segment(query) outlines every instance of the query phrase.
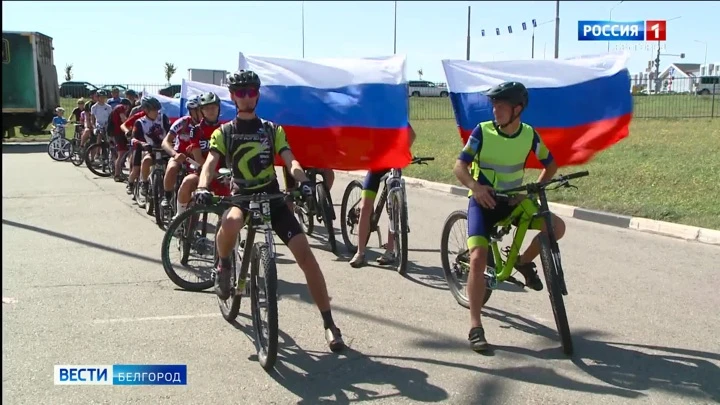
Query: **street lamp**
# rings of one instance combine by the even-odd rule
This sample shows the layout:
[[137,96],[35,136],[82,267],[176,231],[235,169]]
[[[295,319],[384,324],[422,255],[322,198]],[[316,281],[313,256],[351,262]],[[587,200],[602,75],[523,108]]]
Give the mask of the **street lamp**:
[[394,4],[394,41],[393,52],[394,56],[396,54],[397,44],[397,1],[395,1]]
[[[620,1],[617,3],[612,7],[611,8],[609,14],[609,20],[612,21],[612,13],[614,9],[615,8],[624,2],[624,0],[622,1]],[[610,52],[610,41],[608,41],[608,52]]]
[[708,46],[707,42],[702,41],[698,40],[695,40],[693,41],[699,43],[704,44],[705,48],[704,63],[704,67],[705,65],[707,69],[707,46]]
[[[655,60],[656,68],[656,72],[655,83],[656,93],[660,92],[661,83],[660,76],[659,78],[660,72],[660,55],[669,56],[678,56],[683,59],[685,56],[684,52],[678,55],[670,54],[661,54],[661,48],[660,50],[661,41],[658,41],[658,45],[657,56]],[[675,20],[682,18],[682,16],[677,16],[665,21],[667,22]]]
[[532,31],[532,47],[531,58],[534,59],[535,47],[535,30],[536,28],[546,24],[554,22],[556,20],[552,19],[554,20],[548,20],[537,24],[537,27],[533,26]]

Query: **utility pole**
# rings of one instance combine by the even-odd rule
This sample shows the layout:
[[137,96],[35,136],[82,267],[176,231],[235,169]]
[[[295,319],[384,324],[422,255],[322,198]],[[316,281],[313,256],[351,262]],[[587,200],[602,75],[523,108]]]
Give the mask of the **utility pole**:
[[302,1],[301,11],[302,27],[302,57],[304,60],[305,56],[305,33],[304,14],[304,1]]
[[555,27],[555,53],[554,57],[556,60],[559,56],[559,42],[560,22],[559,11],[560,5],[560,1],[556,0],[556,6]]
[[470,43],[471,45],[470,34],[471,14],[471,6],[468,6],[467,25],[467,33],[466,54],[466,60],[470,61]]

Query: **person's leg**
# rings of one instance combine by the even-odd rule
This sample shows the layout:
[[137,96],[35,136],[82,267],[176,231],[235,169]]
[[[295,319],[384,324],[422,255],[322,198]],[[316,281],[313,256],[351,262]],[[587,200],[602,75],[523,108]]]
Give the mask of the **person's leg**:
[[365,256],[366,245],[369,238],[370,222],[374,209],[374,201],[380,186],[382,176],[388,171],[368,171],[363,184],[363,188],[361,196],[360,211],[358,222],[358,248],[357,252],[349,262],[351,266],[357,268],[362,266],[366,263]]
[[467,244],[470,254],[470,268],[466,287],[469,304],[471,325],[468,338],[472,349],[476,351],[485,351],[488,346],[485,336],[481,318],[481,312],[486,291],[485,271],[487,266],[488,236],[486,221],[491,220],[485,217],[487,212],[480,207],[474,198],[470,197],[468,205],[467,219],[468,225],[468,235]]
[[305,276],[308,289],[322,317],[326,341],[332,352],[342,351],[345,347],[340,330],[335,324],[332,315],[329,296],[324,276],[299,223],[287,206],[281,205],[274,209],[272,213],[272,224],[274,232],[288,247]]
[[163,181],[164,195],[160,204],[164,207],[168,207],[172,198],[172,194],[174,190],[177,179],[177,177],[181,167],[181,163],[178,162],[174,159],[170,159],[166,168]]
[[231,254],[233,254],[233,250],[240,231],[244,225],[244,215],[241,209],[237,207],[231,207],[223,216],[220,228],[217,233],[216,238],[216,243],[219,260],[216,269],[216,273],[214,289],[219,298],[225,300],[229,298],[231,287],[230,283],[232,267]]
[[149,177],[152,164],[152,157],[150,154],[146,154],[143,158],[141,162],[140,174],[141,186],[141,191],[145,197],[147,196],[149,184]]

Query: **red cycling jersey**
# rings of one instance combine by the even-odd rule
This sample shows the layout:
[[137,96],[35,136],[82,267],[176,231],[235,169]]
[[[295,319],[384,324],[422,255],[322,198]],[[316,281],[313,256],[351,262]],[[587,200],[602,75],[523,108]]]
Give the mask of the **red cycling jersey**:
[[132,130],[136,121],[146,115],[144,111],[140,111],[131,116],[123,123],[129,131],[133,131]]
[[[221,126],[221,123],[209,124],[203,119],[200,123],[192,128],[192,135],[190,145],[187,149],[187,154],[190,155],[194,149],[200,149],[203,158],[207,158],[210,148],[210,140],[213,132]],[[231,193],[231,187],[228,185],[223,183],[216,179],[215,178],[210,186],[210,190],[216,195],[221,196],[229,196]],[[216,170],[225,166],[225,162],[222,158],[216,168]]]
[[123,123],[120,116],[125,115],[126,117],[129,110],[125,105],[119,104],[113,108],[112,113],[111,111],[109,122],[110,120],[112,131],[112,135],[124,135],[120,127]]
[[168,134],[173,133],[175,137],[173,148],[177,153],[188,153],[188,149],[191,145],[193,127],[196,125],[190,116],[184,116],[177,120],[173,123]]

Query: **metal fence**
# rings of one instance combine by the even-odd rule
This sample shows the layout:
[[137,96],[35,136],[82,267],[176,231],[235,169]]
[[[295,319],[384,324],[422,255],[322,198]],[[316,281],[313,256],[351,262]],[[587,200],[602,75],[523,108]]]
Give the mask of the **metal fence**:
[[[708,78],[676,79],[671,81],[663,80],[661,88],[661,93],[656,93],[647,90],[647,86],[654,88],[654,82],[639,84],[635,83],[632,89],[634,105],[634,118],[715,118],[720,116],[720,83],[716,83],[718,78]],[[140,84],[121,84],[68,86],[64,83],[60,89],[60,95],[65,99],[62,104],[74,104],[70,100],[89,97],[91,90],[101,88],[109,91],[116,86],[122,93],[127,89],[132,89],[139,93],[146,92],[172,97],[180,92],[180,85]],[[411,120],[455,120],[451,104],[448,97],[409,97],[409,111]]]

